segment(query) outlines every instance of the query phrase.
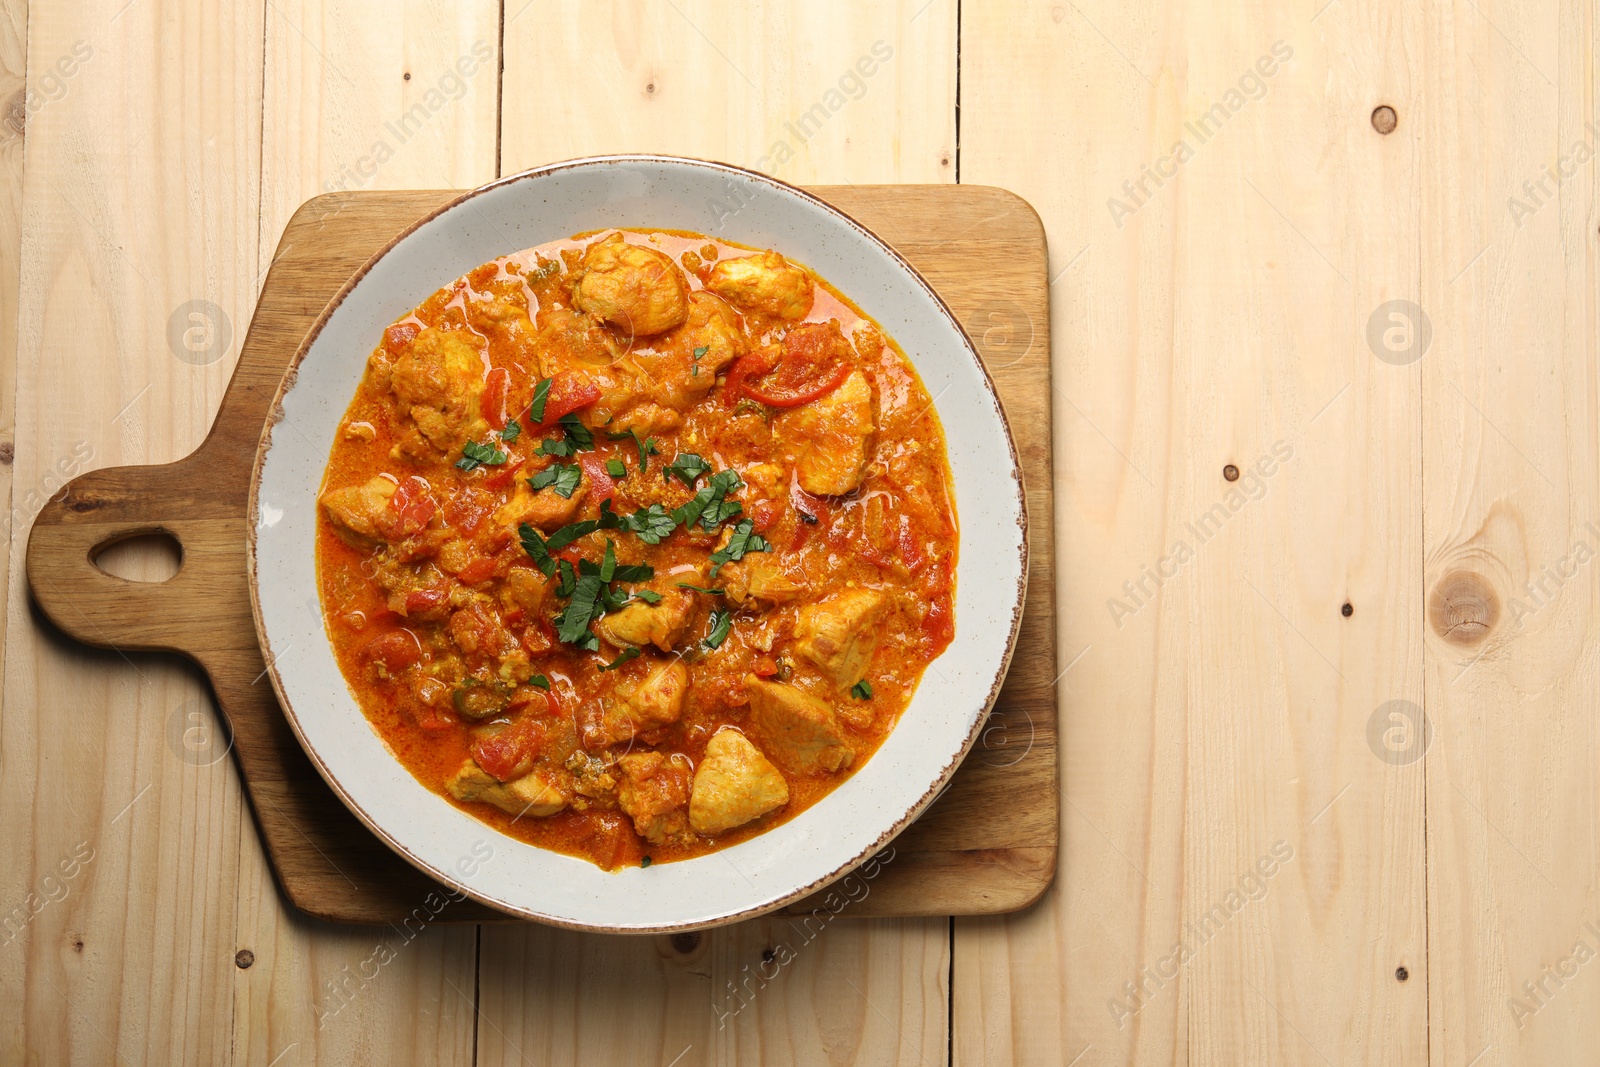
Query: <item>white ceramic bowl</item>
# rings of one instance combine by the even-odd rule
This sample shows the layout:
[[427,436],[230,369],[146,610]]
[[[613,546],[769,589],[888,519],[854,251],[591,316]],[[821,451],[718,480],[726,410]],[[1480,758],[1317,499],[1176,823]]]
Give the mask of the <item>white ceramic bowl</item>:
[[[627,156],[560,163],[512,176],[462,196],[398,236],[340,291],[305,339],[283,384],[261,443],[251,490],[250,586],[263,655],[292,727],[330,786],[371,830],[418,868],[475,899],[519,916],[574,928],[645,933],[692,929],[765,913],[827,885],[870,857],[921,813],[946,784],[977,736],[1009,664],[1025,591],[1026,521],[1019,468],[1006,421],[986,372],[955,318],[923,279],[885,243],[831,205],[766,176],[721,164],[667,157]],[[700,858],[614,872],[506,837],[425,789],[389,752],[347,689],[324,630],[315,577],[316,496],[337,428],[385,326],[440,288],[491,258],[572,234],[611,227],[694,230],[795,258],[838,287],[902,345],[934,398],[947,436],[960,528],[954,642],[929,668],[900,723],[872,758],[832,793],[797,817],[750,840]]]

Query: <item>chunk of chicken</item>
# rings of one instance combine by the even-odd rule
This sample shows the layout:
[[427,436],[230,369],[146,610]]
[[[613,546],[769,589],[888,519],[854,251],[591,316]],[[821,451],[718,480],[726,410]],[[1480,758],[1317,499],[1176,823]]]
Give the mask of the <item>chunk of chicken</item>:
[[787,575],[775,553],[765,552],[745,556],[741,561],[728,563],[723,566],[715,582],[725,589],[729,600],[738,605],[754,600],[767,604],[781,604],[793,601],[806,590]]
[[853,370],[841,385],[828,395],[784,413],[780,419],[780,433],[797,452],[796,471],[798,482],[805,491],[817,496],[835,496],[849,493],[859,487],[869,458],[869,440],[874,431],[871,387],[860,370]]
[[496,510],[493,522],[498,526],[509,528],[514,535],[519,524],[527,523],[546,532],[573,521],[587,493],[587,485],[581,482],[570,498],[563,498],[550,487],[536,491],[531,488],[525,478],[519,478],[512,496]]
[[687,667],[678,658],[655,665],[638,683],[621,683],[610,696],[602,699],[598,714],[591,717],[583,725],[584,744],[587,748],[596,749],[631,739],[639,733],[676,722],[682,716],[689,679]]
[[448,452],[481,435],[488,428],[479,408],[487,368],[479,347],[483,342],[470,332],[432,327],[422,330],[391,368],[390,383],[402,415],[409,415],[427,442],[440,451]]
[[618,611],[604,615],[597,625],[600,636],[614,644],[638,647],[652,645],[667,653],[682,639],[694,617],[696,604],[692,596],[685,591],[673,589],[661,592],[661,600],[653,605],[639,599]]
[[683,323],[687,314],[687,286],[676,264],[665,254],[647,247],[627,243],[620,232],[589,246],[583,260],[583,272],[575,294],[575,302],[579,308],[631,335],[649,336],[665,332]]
[[447,784],[447,789],[453,797],[464,802],[487,802],[514,816],[527,815],[542,817],[556,814],[567,806],[569,798],[561,789],[537,772],[531,772],[508,783],[501,783],[469,758]]
[[690,794],[690,775],[683,758],[670,759],[657,751],[625,754],[617,762],[623,776],[617,790],[618,806],[633,819],[636,832],[652,844],[661,845],[671,837],[682,836],[688,823],[684,809]]
[[689,824],[698,833],[706,835],[720,834],[785,805],[790,798],[787,783],[775,766],[740,731],[724,728],[712,737],[695,774],[689,808]]
[[541,375],[549,378],[564,370],[587,373],[611,363],[623,352],[614,335],[592,319],[567,307],[554,306],[538,311],[539,327],[535,336],[534,345]]
[[682,355],[687,357],[687,375],[682,384],[691,404],[710,391],[718,375],[738,358],[745,351],[745,343],[737,313],[723,300],[703,290],[691,294],[688,320],[672,338],[680,344]]
[[342,539],[358,545],[370,545],[383,541],[389,503],[396,490],[397,482],[380,475],[370,479],[362,485],[331,490],[323,494],[319,501]]
[[795,631],[797,656],[813,664],[838,686],[849,687],[860,681],[877,643],[885,600],[879,592],[863,588],[849,588],[800,609]]
[[845,739],[834,712],[825,702],[792,685],[767,681],[752,674],[745,677],[745,685],[750,696],[751,720],[767,751],[779,765],[794,773],[834,772],[849,766],[854,757],[854,749]]
[[813,283],[806,271],[790,263],[773,250],[752,256],[723,260],[717,263],[706,282],[706,288],[738,308],[789,321],[800,321],[810,312],[813,301]]

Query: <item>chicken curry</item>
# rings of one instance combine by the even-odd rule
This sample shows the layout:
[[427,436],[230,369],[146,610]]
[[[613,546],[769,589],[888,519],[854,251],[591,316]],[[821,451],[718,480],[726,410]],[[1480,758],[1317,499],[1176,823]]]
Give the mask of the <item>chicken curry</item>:
[[763,832],[805,810],[865,763],[897,723],[925,669],[952,640],[957,532],[943,432],[929,396],[902,350],[836,289],[786,257],[678,231],[605,231],[540,246],[481,265],[385,329],[337,434],[320,493],[318,576],[326,627],[348,686],[385,744],[422,784],[510,836],[613,868],[694,857]]

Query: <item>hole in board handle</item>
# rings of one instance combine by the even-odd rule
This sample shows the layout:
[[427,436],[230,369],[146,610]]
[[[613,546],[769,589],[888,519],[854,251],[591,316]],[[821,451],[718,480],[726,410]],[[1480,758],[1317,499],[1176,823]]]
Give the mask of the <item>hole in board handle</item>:
[[90,555],[91,562],[102,572],[131,581],[145,583],[160,583],[169,580],[176,575],[181,567],[183,555],[180,542],[170,533],[160,530],[137,531],[97,547]]

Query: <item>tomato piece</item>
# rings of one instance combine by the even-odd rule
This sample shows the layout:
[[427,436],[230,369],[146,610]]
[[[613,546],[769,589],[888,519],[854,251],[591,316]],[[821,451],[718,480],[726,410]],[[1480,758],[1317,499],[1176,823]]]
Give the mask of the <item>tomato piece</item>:
[[492,491],[499,491],[511,485],[520,472],[523,458],[507,449],[507,462],[503,465],[490,468],[479,468],[486,472],[479,482],[483,488]]
[[527,773],[541,746],[543,733],[533,721],[525,718],[494,735],[477,740],[470,748],[473,759],[487,772],[501,782],[509,781]]
[[457,578],[465,584],[475,585],[494,577],[497,569],[496,561],[490,558],[478,557],[457,573]]
[[750,514],[754,522],[754,527],[757,531],[765,533],[775,525],[781,516],[781,505],[775,501],[762,499],[752,505]]
[[616,483],[612,478],[606,468],[604,459],[594,452],[580,453],[577,460],[589,485],[589,498],[597,504],[614,497]]
[[416,323],[408,322],[394,323],[385,330],[383,344],[385,351],[392,355],[397,355],[407,347],[420,332],[420,328]]
[[563,417],[600,399],[602,394],[598,385],[567,372],[559,372],[553,376],[543,412],[544,418],[535,427],[540,430],[549,430]]
[[752,667],[752,672],[759,677],[767,678],[775,676],[779,669],[777,662],[772,657],[763,655],[756,659]]
[[404,602],[404,613],[407,617],[424,615],[440,607],[446,602],[448,595],[448,586],[441,585],[412,591],[406,594]]
[[953,638],[953,619],[949,598],[942,596],[931,601],[928,611],[921,624],[921,630],[935,649],[941,649],[949,644]]
[[430,484],[421,476],[411,476],[400,483],[390,500],[388,507],[394,518],[392,533],[400,538],[409,537],[425,528],[439,507],[432,496]]
[[483,393],[480,399],[480,409],[483,416],[492,428],[497,431],[502,430],[507,424],[506,404],[510,383],[510,374],[505,368],[495,367],[488,372]]
[[381,677],[394,678],[421,661],[422,653],[418,639],[411,630],[400,628],[378,636],[364,646],[361,654],[378,668]]
[[469,487],[454,495],[447,501],[443,509],[446,520],[452,527],[470,536],[476,533],[482,523],[492,512],[495,506],[494,498],[479,489]]
[[[781,355],[775,356],[770,348],[743,358],[754,360],[741,370],[737,365],[739,389],[747,396],[770,407],[790,408],[819,399],[838,388],[851,373],[850,348],[834,323],[804,323],[791,328],[782,340]],[[767,378],[756,384],[754,378]]]

